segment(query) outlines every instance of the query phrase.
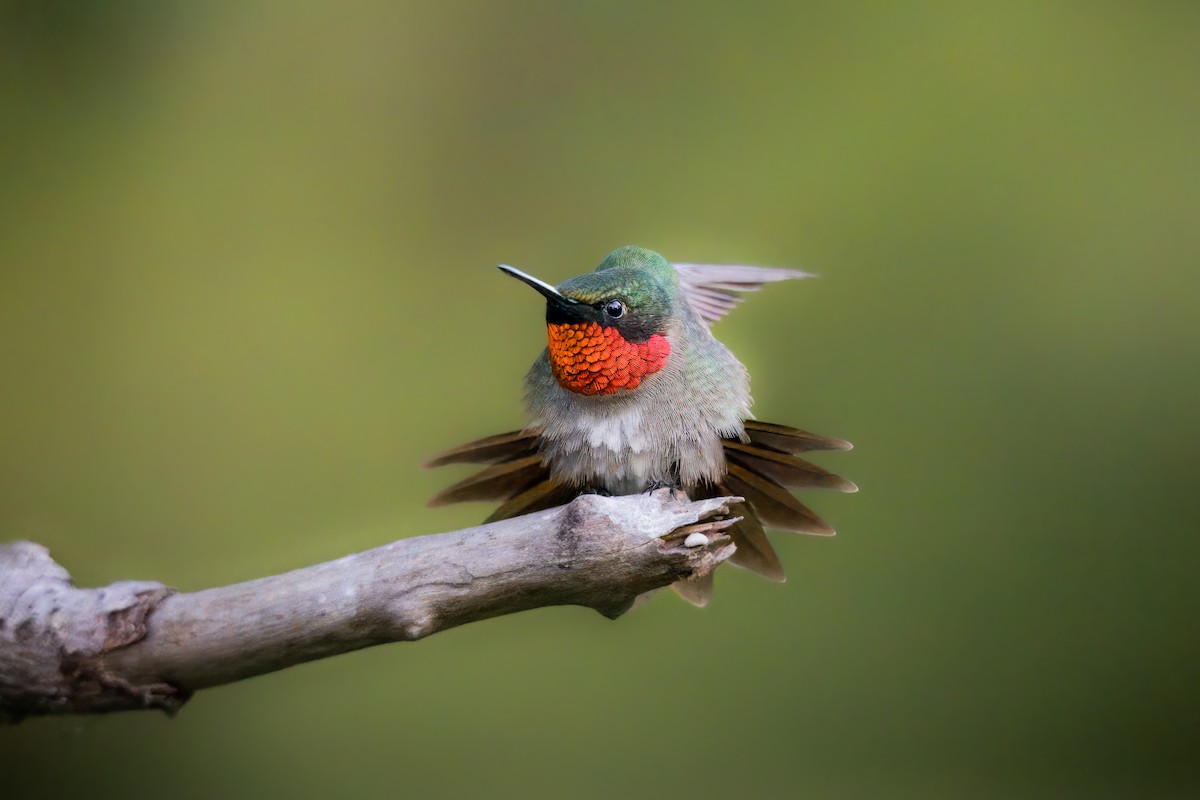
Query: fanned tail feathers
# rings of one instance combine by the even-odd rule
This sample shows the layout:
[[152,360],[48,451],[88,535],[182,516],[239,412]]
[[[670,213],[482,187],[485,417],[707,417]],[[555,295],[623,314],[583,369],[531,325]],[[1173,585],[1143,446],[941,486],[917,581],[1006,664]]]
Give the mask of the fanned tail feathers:
[[[750,420],[744,424],[749,443],[725,439],[724,444],[728,473],[722,481],[688,490],[694,499],[724,496],[742,496],[745,501],[730,508],[730,515],[743,518],[728,530],[737,548],[729,562],[774,581],[784,581],[785,572],[763,529],[770,528],[824,536],[834,535],[834,529],[799,501],[790,490],[818,488],[857,492],[855,484],[795,456],[801,452],[852,449],[849,442],[781,425]],[[502,502],[486,521],[498,521],[566,504],[579,492],[575,488],[555,482],[538,454],[539,431],[526,429],[484,438],[447,451],[425,463],[428,468],[453,463],[485,464],[484,469],[444,489],[428,502],[432,506],[474,500]],[[711,573],[707,578],[677,582],[675,591],[694,605],[706,605],[713,589]]]

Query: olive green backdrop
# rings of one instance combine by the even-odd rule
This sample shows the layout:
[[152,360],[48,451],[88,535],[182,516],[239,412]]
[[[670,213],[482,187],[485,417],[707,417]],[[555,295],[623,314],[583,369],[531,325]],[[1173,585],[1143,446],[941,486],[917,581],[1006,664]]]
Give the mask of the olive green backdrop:
[[822,277],[756,295],[715,329],[753,371],[757,416],[851,439],[857,450],[819,459],[861,485],[859,495],[808,495],[841,534],[832,540],[776,535],[791,579],[778,586],[723,568],[713,606],[698,612],[667,593],[615,624],[581,608],[545,609],[336,658],[199,694],[175,720],[155,713],[31,721],[0,731],[2,794],[95,796],[666,797],[1154,797],[1197,790],[1198,649],[1200,298],[1200,7],[1190,3],[1063,2],[850,4],[29,2],[0,2],[0,536],[40,540],[85,585],[148,577],[188,590],[271,574],[411,535],[474,524],[485,506],[424,509],[423,499],[464,472],[418,468],[435,450],[521,423],[521,377],[545,340],[540,299],[493,269],[502,260],[556,282],[590,269],[612,248],[634,242],[678,259],[800,266]]

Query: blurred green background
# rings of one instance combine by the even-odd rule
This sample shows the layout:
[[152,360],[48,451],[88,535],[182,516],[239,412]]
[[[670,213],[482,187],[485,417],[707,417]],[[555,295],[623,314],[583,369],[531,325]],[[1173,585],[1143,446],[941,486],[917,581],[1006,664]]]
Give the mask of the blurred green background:
[[544,341],[541,303],[492,267],[502,260],[556,282],[590,269],[612,248],[634,242],[684,260],[803,266],[823,277],[757,294],[715,330],[752,369],[758,417],[852,439],[857,450],[820,459],[863,487],[859,495],[808,495],[841,532],[834,541],[775,535],[791,579],[782,587],[724,568],[713,605],[699,612],[667,593],[614,624],[583,608],[548,609],[453,630],[417,644],[379,647],[199,694],[176,720],[150,713],[31,721],[0,731],[0,776],[18,794],[496,797],[1152,797],[1200,791],[1195,742],[1200,714],[1199,465],[1200,6],[1190,3],[1065,2],[853,4],[9,2],[0,2],[0,534],[44,542],[82,585],[151,577],[187,591],[274,573],[408,536],[477,523],[485,506],[424,509],[423,499],[464,472],[419,470],[429,453],[521,422],[521,377]]

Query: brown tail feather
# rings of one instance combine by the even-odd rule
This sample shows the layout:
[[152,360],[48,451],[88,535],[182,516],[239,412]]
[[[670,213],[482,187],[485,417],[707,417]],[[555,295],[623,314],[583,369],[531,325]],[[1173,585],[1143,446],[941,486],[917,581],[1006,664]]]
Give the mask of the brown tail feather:
[[484,438],[448,450],[425,462],[424,467],[430,468],[453,463],[469,463],[484,464],[521,457],[537,451],[538,431],[519,430]]
[[675,582],[670,586],[677,594],[689,603],[697,607],[705,607],[709,602],[712,596],[714,571],[703,576]]
[[819,535],[834,535],[834,530],[828,524],[796,499],[790,492],[769,478],[755,473],[739,464],[730,462],[728,468],[727,485],[751,504],[763,526]]
[[742,504],[730,507],[730,513],[743,515],[743,519],[732,528],[731,536],[737,548],[730,562],[772,581],[783,582],[786,578],[786,573],[761,524],[752,509]]
[[748,445],[734,440],[725,440],[723,444],[727,459],[740,464],[748,469],[770,478],[783,486],[794,489],[811,488],[824,488],[835,489],[845,492],[854,492],[858,489],[852,482],[831,473],[796,456],[752,444]]
[[[746,569],[772,581],[781,582],[785,580],[785,571],[766,535],[754,509],[747,502],[729,506],[729,516],[742,516],[741,520],[727,530],[737,549],[730,559],[730,563]],[[696,499],[715,497],[734,496],[735,492],[722,482],[704,488],[696,493]]]
[[826,450],[849,450],[854,447],[850,442],[840,439],[823,436],[788,426],[748,419],[744,424],[746,432],[752,443],[787,453],[796,453]]

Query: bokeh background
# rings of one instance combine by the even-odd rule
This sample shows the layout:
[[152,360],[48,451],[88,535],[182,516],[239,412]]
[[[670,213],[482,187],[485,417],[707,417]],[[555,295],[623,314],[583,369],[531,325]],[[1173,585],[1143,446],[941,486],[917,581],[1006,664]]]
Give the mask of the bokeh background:
[[590,269],[613,247],[636,242],[679,260],[803,266],[822,278],[757,294],[715,329],[753,371],[757,416],[851,439],[858,448],[820,461],[861,484],[860,494],[808,496],[841,533],[834,541],[777,535],[790,578],[782,587],[724,568],[713,605],[699,612],[668,593],[615,623],[578,607],[541,610],[449,631],[417,644],[379,647],[199,694],[181,714],[31,720],[0,732],[3,795],[551,797],[1167,797],[1198,790],[1200,502],[1197,498],[1199,422],[1200,6],[1186,2],[792,3],[8,2],[0,5],[0,538],[42,541],[83,585],[147,577],[189,590],[275,573],[410,535],[475,524],[485,506],[425,509],[423,500],[463,472],[420,470],[429,453],[521,422],[521,377],[544,340],[539,299],[492,268],[502,260],[556,282]]

